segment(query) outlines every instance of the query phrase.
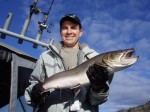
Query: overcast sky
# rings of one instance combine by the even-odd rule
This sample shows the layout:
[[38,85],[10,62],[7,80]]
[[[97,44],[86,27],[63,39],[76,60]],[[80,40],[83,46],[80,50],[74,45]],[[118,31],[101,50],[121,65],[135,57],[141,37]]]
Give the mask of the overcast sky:
[[[79,41],[87,43],[91,47],[100,53],[112,50],[116,50],[130,48],[134,48],[136,52],[134,55],[140,55],[139,61],[129,68],[119,72],[115,73],[115,75],[111,85],[110,86],[110,93],[108,101],[102,105],[100,105],[100,112],[114,112],[118,110],[128,108],[142,104],[143,104],[150,100],[150,86],[149,88],[150,82],[150,34],[150,0],[55,0],[49,15],[47,22],[47,24],[53,23],[55,25],[49,27],[52,33],[44,31],[42,36],[41,41],[45,42],[49,42],[50,38],[54,39],[56,44],[60,40],[59,27],[59,21],[64,14],[69,13],[73,13],[79,16],[81,20],[83,28],[83,35]],[[0,27],[2,28],[4,24],[6,17],[9,12],[13,13],[13,19],[9,30],[13,32],[20,33],[25,20],[29,13],[29,6],[34,2],[31,0],[0,0]],[[5,40],[0,39],[0,41],[6,43],[24,51],[33,56],[37,58],[39,57],[39,54],[45,50],[41,46],[36,49],[32,48],[32,44],[28,42],[25,42],[21,45],[17,43],[17,39],[7,36]],[[35,38],[37,34],[39,27],[37,21],[43,21],[44,16],[41,14],[37,15],[33,15],[31,21],[29,28],[28,28],[26,36],[33,38]],[[43,11],[47,12],[51,1],[49,0],[39,0],[37,6],[43,10]]]

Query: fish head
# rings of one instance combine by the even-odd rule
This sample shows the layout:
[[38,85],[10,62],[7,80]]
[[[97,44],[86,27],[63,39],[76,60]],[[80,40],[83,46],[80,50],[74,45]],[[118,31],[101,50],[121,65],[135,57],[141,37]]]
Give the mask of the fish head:
[[[125,49],[123,50],[112,51],[110,52],[104,53],[104,54],[101,61],[102,61],[103,65],[100,65],[102,66],[104,65],[108,69],[113,72],[119,71],[128,67],[132,65],[138,60],[139,56],[136,56],[132,57],[132,54],[136,51],[133,49]],[[98,65],[98,62],[97,63]]]

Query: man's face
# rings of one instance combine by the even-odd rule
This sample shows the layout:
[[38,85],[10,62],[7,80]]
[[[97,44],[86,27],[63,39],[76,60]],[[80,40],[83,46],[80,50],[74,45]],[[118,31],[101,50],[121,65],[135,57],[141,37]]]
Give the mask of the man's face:
[[78,40],[79,38],[82,34],[82,29],[80,29],[79,25],[69,21],[64,21],[61,28],[60,32],[62,39],[62,40],[64,43],[64,47],[66,47],[77,48],[78,46]]

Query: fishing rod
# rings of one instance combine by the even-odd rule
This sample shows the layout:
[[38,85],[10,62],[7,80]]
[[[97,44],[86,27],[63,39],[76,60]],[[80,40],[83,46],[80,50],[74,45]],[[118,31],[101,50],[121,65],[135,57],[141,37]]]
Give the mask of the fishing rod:
[[[49,14],[52,8],[52,6],[54,2],[54,0],[52,0],[52,1],[49,8],[47,13],[42,11],[40,12],[43,13],[45,16],[43,22],[42,21],[38,21],[39,27],[38,33],[36,37],[36,41],[39,41],[42,35],[44,29],[47,29],[47,32],[51,33],[51,32],[49,29],[48,31],[49,25],[53,26],[55,25],[51,24],[47,25],[46,23],[48,19]],[[38,45],[34,43],[33,46],[33,48],[37,48]]]

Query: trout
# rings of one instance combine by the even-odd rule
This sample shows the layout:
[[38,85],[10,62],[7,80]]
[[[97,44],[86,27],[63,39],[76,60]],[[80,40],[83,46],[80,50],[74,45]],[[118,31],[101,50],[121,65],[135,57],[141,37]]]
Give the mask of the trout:
[[51,89],[58,89],[69,88],[71,89],[80,87],[91,84],[87,76],[86,72],[90,66],[94,65],[92,64],[96,64],[98,65],[106,68],[109,72],[113,73],[119,71],[120,71],[129,67],[135,63],[138,60],[139,56],[134,56],[133,58],[132,54],[136,51],[133,49],[122,49],[124,50],[119,50],[107,52],[100,54],[84,62],[78,66],[72,69],[57,73],[52,76],[48,78],[42,83],[42,87],[45,89],[44,92],[48,91]]

